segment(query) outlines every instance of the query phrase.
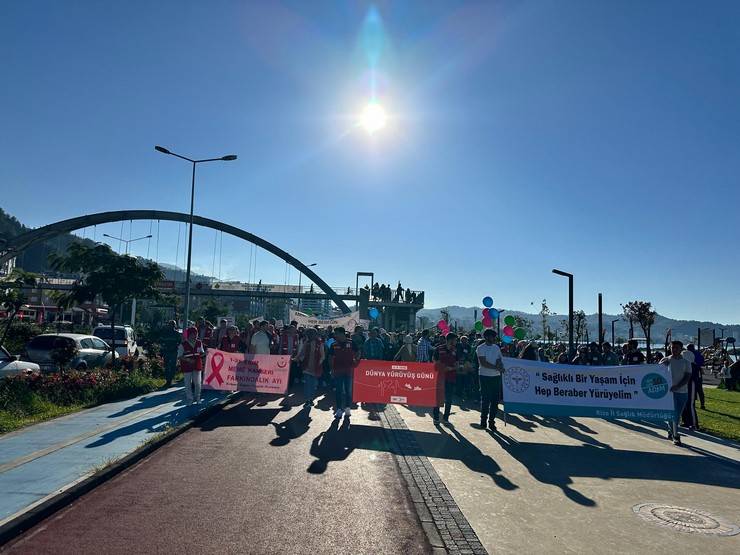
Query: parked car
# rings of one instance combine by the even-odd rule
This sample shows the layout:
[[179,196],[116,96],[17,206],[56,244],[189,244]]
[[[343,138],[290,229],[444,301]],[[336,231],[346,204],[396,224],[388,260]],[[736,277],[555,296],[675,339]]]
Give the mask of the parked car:
[[126,356],[137,358],[141,355],[141,351],[137,343],[134,329],[129,326],[115,326],[115,338],[112,337],[111,326],[100,325],[93,330],[93,335],[105,341],[110,345],[114,346],[119,356],[123,357]]
[[[47,372],[57,371],[57,364],[54,360],[52,354],[55,349],[69,346],[77,349],[77,354],[69,364],[69,368],[80,370],[85,370],[111,363],[113,355],[111,347],[104,341],[97,337],[90,335],[67,333],[44,334],[34,337],[25,347],[26,359],[39,365],[42,371]],[[117,352],[114,357],[119,358]]]
[[18,360],[18,357],[11,355],[4,347],[0,347],[0,378],[17,375],[39,373],[40,369],[39,365],[31,362]]

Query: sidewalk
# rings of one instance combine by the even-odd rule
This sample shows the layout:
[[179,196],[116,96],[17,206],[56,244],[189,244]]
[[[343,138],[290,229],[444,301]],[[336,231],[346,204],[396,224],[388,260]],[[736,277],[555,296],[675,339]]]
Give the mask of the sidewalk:
[[225,397],[223,393],[204,390],[204,401],[198,406],[187,406],[182,402],[183,388],[178,386],[131,399],[103,405],[38,424],[0,436],[0,526],[88,477],[103,467],[131,453],[157,434],[182,424]]
[[[719,530],[739,531],[740,519],[740,451],[737,444],[698,434],[683,437],[684,447],[673,446],[662,428],[632,422],[577,418],[549,418],[508,415],[508,426],[499,421],[496,435],[478,427],[479,412],[472,407],[454,407],[449,426],[435,425],[427,411],[396,406],[418,448],[428,459],[488,552],[616,553],[740,552],[740,535],[715,535]],[[655,503],[666,506],[650,512],[667,518],[658,525],[637,515],[640,504]],[[719,519],[724,527],[716,527],[701,511]],[[686,512],[676,508],[693,509],[701,513]]]

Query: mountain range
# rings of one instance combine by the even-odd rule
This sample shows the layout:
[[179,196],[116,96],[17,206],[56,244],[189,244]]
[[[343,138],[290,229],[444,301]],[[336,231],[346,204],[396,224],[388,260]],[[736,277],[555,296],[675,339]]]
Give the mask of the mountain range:
[[[714,330],[717,338],[724,337],[738,337],[740,333],[740,324],[721,324],[713,322],[690,320],[677,320],[658,314],[651,330],[651,338],[654,343],[662,343],[669,328],[673,338],[686,342],[697,342],[698,328]],[[429,321],[424,323],[425,327],[434,326],[442,317],[442,310],[448,311],[450,326],[455,324],[464,329],[470,329],[477,319],[481,318],[481,307],[472,307],[449,306],[438,308],[422,309],[417,314],[417,318],[425,318]],[[623,315],[602,314],[606,340],[611,340],[611,320],[619,319],[615,324],[615,339],[629,337],[629,323]],[[542,317],[538,314],[512,310],[507,310],[501,315],[503,327],[503,318],[507,315],[518,316],[531,322],[532,334],[542,336]],[[548,315],[546,324],[553,331],[557,330],[562,337],[568,328],[562,324],[567,320],[567,314]],[[587,314],[586,319],[589,339],[598,338],[598,314]],[[634,323],[634,337],[643,337],[644,335],[639,325]],[[702,337],[702,346],[707,343]]]

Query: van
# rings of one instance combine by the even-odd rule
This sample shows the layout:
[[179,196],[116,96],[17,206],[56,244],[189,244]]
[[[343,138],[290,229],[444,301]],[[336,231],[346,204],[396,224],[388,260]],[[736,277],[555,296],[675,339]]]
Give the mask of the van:
[[126,357],[139,358],[141,352],[136,341],[136,337],[135,332],[131,326],[115,326],[115,338],[112,338],[111,326],[99,325],[93,331],[93,335],[105,341],[115,349],[119,356]]

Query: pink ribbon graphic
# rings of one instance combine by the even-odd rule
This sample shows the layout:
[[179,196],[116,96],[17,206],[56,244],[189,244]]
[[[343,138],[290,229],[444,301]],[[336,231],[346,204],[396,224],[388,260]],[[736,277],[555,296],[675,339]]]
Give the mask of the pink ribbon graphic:
[[215,353],[211,360],[211,368],[212,372],[205,381],[205,384],[209,384],[215,379],[218,383],[219,386],[223,384],[224,381],[220,374],[220,370],[221,370],[224,364],[224,356],[220,353]]

